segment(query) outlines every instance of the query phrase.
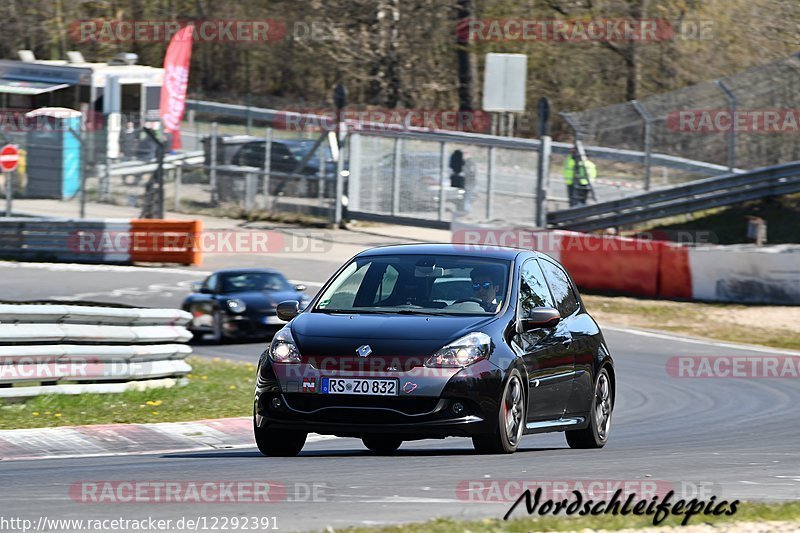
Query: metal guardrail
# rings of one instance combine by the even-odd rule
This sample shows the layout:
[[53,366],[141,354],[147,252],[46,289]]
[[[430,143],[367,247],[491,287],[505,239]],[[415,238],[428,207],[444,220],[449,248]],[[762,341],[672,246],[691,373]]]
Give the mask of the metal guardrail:
[[93,263],[130,263],[130,253],[121,253],[113,251],[95,250],[81,250],[79,235],[83,232],[100,234],[106,232],[110,234],[118,233],[122,234],[130,232],[130,221],[126,219],[82,219],[9,217],[0,219],[0,258],[20,260]]
[[[142,162],[144,161],[127,161],[110,165],[108,171],[108,175],[113,176],[121,176],[136,175],[155,172],[158,165],[156,161]],[[202,165],[204,161],[204,151],[192,151],[184,153],[168,155],[164,157],[164,169],[169,170],[175,168],[177,164],[188,165]]]
[[590,231],[662,218],[709,208],[724,206],[771,196],[800,192],[800,161],[752,170],[739,174],[732,174],[696,181],[686,185],[661,189],[617,200],[548,213],[548,224],[554,228],[582,231]]
[[159,386],[173,386],[192,369],[185,359],[191,352],[191,348],[185,344],[192,336],[184,326],[191,320],[191,315],[185,311],[170,309],[149,309],[64,305],[0,304],[0,398],[23,398],[46,394],[77,394],[87,392],[105,393]]

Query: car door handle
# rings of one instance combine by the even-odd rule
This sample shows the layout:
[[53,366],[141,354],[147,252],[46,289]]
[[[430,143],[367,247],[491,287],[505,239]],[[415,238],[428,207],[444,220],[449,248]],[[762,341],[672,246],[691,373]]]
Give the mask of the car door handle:
[[573,341],[574,340],[570,337],[565,339],[562,342],[562,346],[569,348],[571,345]]

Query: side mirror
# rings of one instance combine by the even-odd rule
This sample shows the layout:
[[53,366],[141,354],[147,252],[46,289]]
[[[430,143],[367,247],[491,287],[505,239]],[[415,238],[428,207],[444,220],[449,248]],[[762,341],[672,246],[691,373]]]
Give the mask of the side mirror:
[[561,321],[561,315],[557,309],[545,307],[532,309],[529,315],[520,319],[521,331],[527,331],[538,328],[547,328],[554,327]]
[[307,286],[303,284],[296,284],[294,287],[296,291],[301,292],[305,291],[307,288]]
[[299,314],[299,302],[296,300],[288,300],[279,303],[276,310],[278,318],[284,321],[289,321]]

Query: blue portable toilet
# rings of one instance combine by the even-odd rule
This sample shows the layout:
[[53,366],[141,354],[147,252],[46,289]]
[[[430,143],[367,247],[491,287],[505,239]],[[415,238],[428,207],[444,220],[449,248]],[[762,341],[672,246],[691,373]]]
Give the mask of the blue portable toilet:
[[26,114],[29,128],[26,137],[27,186],[25,197],[47,199],[68,199],[74,197],[80,190],[82,172],[81,159],[81,143],[77,135],[81,129],[81,113],[75,110],[60,107],[39,108]]

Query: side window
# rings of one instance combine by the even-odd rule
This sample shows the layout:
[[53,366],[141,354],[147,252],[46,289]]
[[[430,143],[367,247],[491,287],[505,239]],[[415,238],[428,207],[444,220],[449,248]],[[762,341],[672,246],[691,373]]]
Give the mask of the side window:
[[381,302],[387,299],[392,294],[398,278],[399,273],[393,266],[388,265],[384,272],[377,289],[374,301],[373,303]]
[[541,263],[554,298],[556,303],[556,307],[563,317],[569,316],[578,309],[578,301],[568,277],[562,268],[544,259]]
[[217,274],[213,274],[207,278],[205,282],[205,287],[212,292],[216,292],[218,289],[218,279],[219,279]]
[[522,316],[527,316],[532,309],[536,307],[554,307],[553,299],[547,286],[544,275],[538,263],[535,259],[530,259],[524,263],[521,272],[520,295],[520,307]]

